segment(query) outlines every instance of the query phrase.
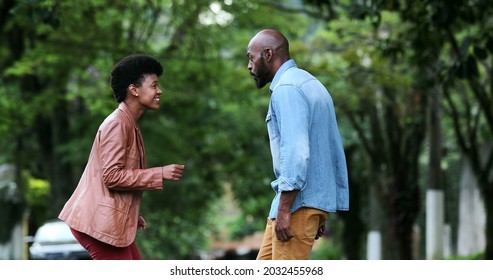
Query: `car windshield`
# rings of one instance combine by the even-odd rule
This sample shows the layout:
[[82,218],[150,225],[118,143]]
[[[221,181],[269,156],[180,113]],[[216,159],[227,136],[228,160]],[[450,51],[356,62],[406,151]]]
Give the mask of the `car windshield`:
[[54,222],[52,223],[48,223],[40,227],[36,233],[35,237],[35,241],[41,243],[71,243],[76,241],[69,228],[64,222]]

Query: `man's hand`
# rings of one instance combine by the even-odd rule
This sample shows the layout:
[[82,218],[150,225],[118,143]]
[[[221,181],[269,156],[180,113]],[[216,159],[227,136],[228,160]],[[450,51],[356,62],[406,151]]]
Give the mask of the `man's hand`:
[[281,194],[277,217],[276,218],[275,228],[276,236],[279,241],[284,242],[288,241],[294,237],[289,228],[291,221],[291,217],[290,208],[297,195],[298,191],[291,191],[289,192],[282,192]]
[[319,226],[317,233],[315,237],[315,241],[316,240],[323,236],[324,234],[325,228],[325,224],[323,224]]
[[289,240],[294,236],[291,232],[289,228],[290,225],[291,215],[289,211],[278,211],[278,214],[276,219],[275,230],[277,239],[282,242],[285,242]]

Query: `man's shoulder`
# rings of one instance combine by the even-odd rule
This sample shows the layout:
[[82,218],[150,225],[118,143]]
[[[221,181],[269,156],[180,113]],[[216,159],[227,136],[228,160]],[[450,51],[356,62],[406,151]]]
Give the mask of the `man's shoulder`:
[[311,80],[316,80],[316,78],[306,70],[295,67],[294,67],[287,69],[280,78],[275,88],[284,87],[282,88],[289,87],[293,87],[298,88],[302,87],[305,83]]
[[301,68],[295,67],[291,67],[285,71],[281,77],[279,82],[281,83],[298,82],[302,82],[309,79],[314,79],[315,77],[310,73],[308,71]]

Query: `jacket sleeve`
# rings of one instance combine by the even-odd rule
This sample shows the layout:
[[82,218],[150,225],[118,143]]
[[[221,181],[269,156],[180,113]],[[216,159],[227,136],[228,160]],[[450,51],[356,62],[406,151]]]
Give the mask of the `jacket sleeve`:
[[[134,128],[126,126],[123,122],[115,118],[102,126],[98,134],[100,146],[99,147],[99,158],[101,162],[102,172],[101,176],[104,184],[109,189],[122,191],[139,190],[159,190],[163,188],[162,171],[162,167],[140,169],[139,166],[143,151],[139,150]],[[134,141],[128,141],[130,137],[134,138]]]

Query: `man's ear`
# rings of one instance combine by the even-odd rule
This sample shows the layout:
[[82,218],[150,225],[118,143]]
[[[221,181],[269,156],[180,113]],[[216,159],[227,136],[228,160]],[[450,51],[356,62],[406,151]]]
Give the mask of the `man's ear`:
[[273,53],[272,49],[268,48],[266,48],[262,51],[264,51],[265,60],[268,62],[270,62],[273,58]]

